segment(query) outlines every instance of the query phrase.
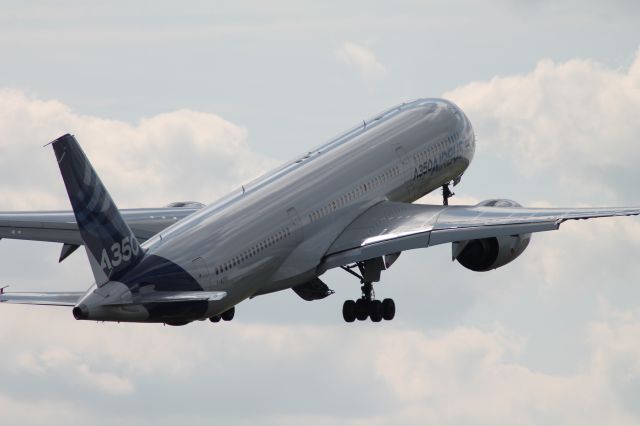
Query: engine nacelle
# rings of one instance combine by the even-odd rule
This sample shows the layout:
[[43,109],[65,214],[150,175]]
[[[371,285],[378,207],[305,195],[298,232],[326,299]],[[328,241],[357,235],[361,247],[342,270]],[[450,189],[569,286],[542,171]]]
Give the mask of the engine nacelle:
[[[531,234],[521,234],[523,235],[504,236],[457,242],[452,244],[453,256],[464,267],[473,271],[480,272],[492,270],[508,264],[522,254],[527,247],[531,238]],[[503,207],[521,207],[521,205],[511,200],[488,200],[478,204],[480,206]]]

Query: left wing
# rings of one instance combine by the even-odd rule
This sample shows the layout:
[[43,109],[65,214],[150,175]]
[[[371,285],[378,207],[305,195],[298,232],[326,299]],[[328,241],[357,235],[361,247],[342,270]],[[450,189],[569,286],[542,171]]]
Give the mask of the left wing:
[[347,264],[401,252],[407,250],[428,247],[444,243],[556,230],[566,220],[619,216],[640,215],[640,207],[624,208],[525,208],[507,200],[490,200],[475,206],[443,206],[385,202],[375,205],[360,216],[347,227],[326,253],[320,268],[322,271]]
[[[55,242],[78,246],[83,244],[74,215],[72,211],[51,211],[47,212],[0,212],[0,238]],[[174,223],[197,211],[200,207],[164,207],[157,208],[122,209],[121,213],[125,221],[129,226],[139,241],[145,241],[162,230]]]

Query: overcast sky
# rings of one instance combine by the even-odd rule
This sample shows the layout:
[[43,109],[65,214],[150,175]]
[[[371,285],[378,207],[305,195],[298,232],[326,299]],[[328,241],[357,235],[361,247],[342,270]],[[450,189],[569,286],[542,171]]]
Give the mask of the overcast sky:
[[[180,200],[212,201],[262,173],[388,107],[419,97],[448,97],[465,110],[477,132],[477,156],[455,191],[457,204],[504,196],[534,206],[640,205],[640,25],[640,7],[636,1],[396,1],[380,7],[368,2],[62,2],[0,2],[0,211],[70,208],[51,149],[41,146],[68,131],[76,135],[120,207],[157,206]],[[473,273],[450,261],[450,245],[404,253],[375,289],[379,297],[394,297],[398,311],[394,322],[344,324],[340,311],[343,300],[358,297],[358,283],[344,272],[330,271],[323,278],[337,293],[323,301],[305,302],[289,291],[240,303],[233,323],[179,326],[77,323],[68,309],[0,305],[0,422],[4,425],[172,425],[176,424],[349,425],[536,425],[540,424],[637,425],[640,421],[640,218],[617,218],[564,224],[560,231],[534,235],[528,250],[514,263],[490,273]],[[0,282],[16,290],[85,290],[92,278],[84,253],[79,251],[58,265],[59,245],[2,240]],[[440,202],[437,194],[420,202]]]

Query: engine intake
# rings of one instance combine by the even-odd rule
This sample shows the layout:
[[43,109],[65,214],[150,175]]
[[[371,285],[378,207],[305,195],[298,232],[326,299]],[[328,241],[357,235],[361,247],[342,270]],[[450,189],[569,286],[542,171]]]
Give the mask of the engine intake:
[[[470,270],[478,272],[483,272],[495,269],[505,265],[511,262],[521,255],[527,247],[531,238],[531,234],[524,234],[520,235],[504,236],[456,242],[452,244],[453,254],[453,258],[458,260],[461,265]],[[522,207],[517,202],[510,200],[500,200],[496,199],[482,202],[478,206],[497,207]]]

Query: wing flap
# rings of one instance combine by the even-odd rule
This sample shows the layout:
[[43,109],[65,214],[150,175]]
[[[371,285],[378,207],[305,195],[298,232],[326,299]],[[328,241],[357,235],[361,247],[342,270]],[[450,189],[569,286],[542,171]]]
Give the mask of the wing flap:
[[320,268],[322,270],[402,251],[459,241],[557,230],[564,221],[604,217],[640,215],[640,208],[532,208],[479,205],[473,206],[441,206],[383,202],[366,211],[347,227],[326,253]]

